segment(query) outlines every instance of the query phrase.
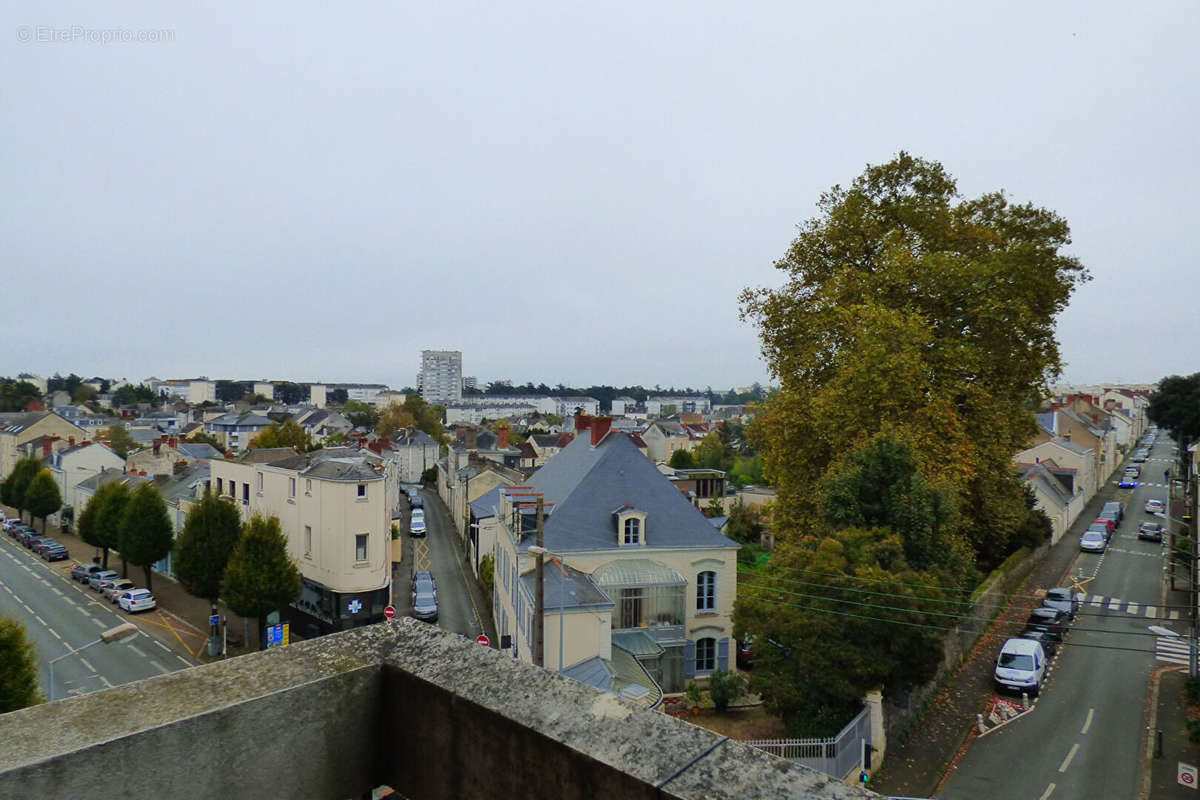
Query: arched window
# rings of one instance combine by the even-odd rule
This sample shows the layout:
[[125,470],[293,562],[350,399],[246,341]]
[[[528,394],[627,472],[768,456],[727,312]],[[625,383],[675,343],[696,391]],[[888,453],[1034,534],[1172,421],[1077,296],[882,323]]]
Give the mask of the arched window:
[[636,518],[627,518],[624,522],[624,536],[623,543],[627,545],[640,544],[640,519]]
[[712,638],[703,638],[696,641],[695,650],[695,669],[696,673],[712,672],[716,667],[716,640]]
[[712,571],[703,571],[697,574],[696,589],[696,610],[700,612],[716,611],[716,573]]

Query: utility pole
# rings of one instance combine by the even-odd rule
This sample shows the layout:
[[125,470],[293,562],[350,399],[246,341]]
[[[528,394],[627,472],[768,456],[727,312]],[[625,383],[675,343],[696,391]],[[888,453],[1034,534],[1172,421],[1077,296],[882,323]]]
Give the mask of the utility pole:
[[544,666],[544,540],[543,497],[539,496],[537,500],[536,513],[536,542],[538,549],[536,554],[535,571],[536,593],[534,617],[533,621],[534,627],[533,660],[535,665],[540,667]]

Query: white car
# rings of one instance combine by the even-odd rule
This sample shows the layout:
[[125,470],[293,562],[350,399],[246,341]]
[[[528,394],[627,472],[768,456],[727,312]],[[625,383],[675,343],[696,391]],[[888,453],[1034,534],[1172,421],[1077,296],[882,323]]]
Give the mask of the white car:
[[1006,640],[999,655],[994,672],[995,687],[1000,691],[1024,692],[1030,695],[1037,695],[1045,678],[1046,656],[1041,644],[1027,639],[1014,638]]
[[1165,513],[1165,505],[1162,500],[1154,499],[1148,499],[1145,505],[1145,510],[1146,512],[1158,514]]
[[121,594],[118,601],[119,606],[124,610],[133,613],[140,611],[151,610],[157,607],[155,599],[149,590],[140,588],[126,591]]

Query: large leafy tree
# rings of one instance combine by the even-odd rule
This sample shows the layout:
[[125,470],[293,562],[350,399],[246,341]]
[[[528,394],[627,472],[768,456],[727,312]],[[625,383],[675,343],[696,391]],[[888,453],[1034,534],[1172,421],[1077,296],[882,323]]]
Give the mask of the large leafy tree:
[[[98,513],[100,505],[94,496],[80,514],[77,523],[77,531],[79,536],[85,543],[97,548],[104,548],[105,544],[100,535],[98,524]],[[99,495],[99,491],[95,494]]]
[[228,562],[220,593],[227,605],[238,615],[256,618],[260,650],[265,648],[265,621],[266,615],[281,608],[299,597],[302,588],[299,570],[288,554],[286,538],[276,517],[264,517],[255,515],[248,523]]
[[[748,290],[742,294],[743,315],[760,326],[765,359],[782,389],[763,404],[751,434],[779,491],[776,534],[786,542],[820,519],[818,498],[830,464],[891,422],[898,425],[933,479],[963,496],[962,511],[968,522],[1003,517],[1002,508],[1019,509],[1024,505],[1019,485],[1006,469],[1012,453],[1026,445],[1035,428],[1028,408],[1062,366],[1053,326],[1075,287],[1088,276],[1079,262],[1061,251],[1070,242],[1068,224],[1053,212],[1027,204],[1011,204],[1001,191],[961,200],[954,180],[940,165],[902,153],[890,163],[870,167],[847,188],[836,186],[821,196],[818,216],[802,225],[788,252],[775,264],[786,276],[781,288]],[[1007,544],[973,540],[986,567],[1004,554]]]
[[26,457],[17,461],[4,484],[4,500],[6,504],[17,508],[19,518],[23,515],[24,510],[29,508],[26,498],[27,491],[36,476],[42,469],[41,462],[35,457]]
[[[109,549],[120,549],[120,532],[122,516],[132,494],[128,485],[121,481],[111,481],[98,488],[89,503],[88,509],[95,505],[94,528],[95,539],[99,541],[102,552],[102,567],[108,569]],[[127,573],[125,563],[128,557],[122,554],[123,564],[122,575]]]
[[20,623],[8,617],[0,617],[0,714],[20,709],[41,702],[38,686],[36,653],[33,644],[27,639],[24,629]]
[[147,589],[152,589],[152,565],[170,554],[173,542],[173,529],[165,501],[157,488],[150,484],[143,484],[134,491],[122,511],[118,531],[119,550],[124,561],[143,567]]
[[445,407],[438,405],[430,405],[418,394],[414,393],[406,396],[405,407],[412,416],[418,429],[429,435],[440,444],[445,444],[448,440],[443,423],[445,416]]
[[42,533],[46,533],[46,517],[58,511],[62,505],[59,487],[49,469],[41,469],[29,484],[25,492],[24,502],[30,512],[31,521],[39,516],[43,520]]
[[176,542],[174,565],[175,576],[189,594],[210,600],[215,615],[222,581],[230,558],[243,530],[239,513],[232,503],[210,492],[206,492],[202,499],[190,509],[184,527]]
[[416,422],[406,403],[393,403],[388,404],[380,413],[375,430],[380,436],[389,437],[398,430],[414,427]]
[[126,458],[129,452],[137,448],[137,443],[122,424],[114,423],[106,428],[103,437],[113,451],[122,458]]
[[251,442],[251,446],[260,448],[293,447],[299,452],[306,452],[312,448],[311,437],[309,433],[295,421],[288,419],[282,425],[275,422],[258,433]]
[[[1181,453],[1187,453],[1189,446],[1200,438],[1200,372],[1186,377],[1174,375],[1162,379],[1157,388],[1151,395],[1147,414],[1152,421],[1169,431],[1174,439],[1178,442]],[[1188,459],[1184,458],[1184,470],[1189,468]]]

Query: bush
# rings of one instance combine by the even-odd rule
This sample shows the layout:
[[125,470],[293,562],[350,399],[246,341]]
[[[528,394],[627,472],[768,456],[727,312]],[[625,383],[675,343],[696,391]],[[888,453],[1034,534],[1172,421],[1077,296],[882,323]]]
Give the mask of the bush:
[[391,539],[396,540],[400,538],[400,528],[398,523],[392,523],[391,528]]
[[734,673],[722,670],[717,670],[710,676],[709,692],[715,707],[719,712],[726,712],[731,702],[735,701],[745,695],[746,687],[742,677]]
[[490,554],[483,556],[480,562],[480,581],[483,587],[485,595],[490,599],[493,590],[494,580],[494,557]]
[[690,701],[695,705],[699,705],[702,698],[702,693],[699,685],[694,682],[690,682],[686,690],[686,694]]
[[1192,705],[1200,705],[1200,677],[1187,677],[1185,684],[1185,695],[1188,703]]

